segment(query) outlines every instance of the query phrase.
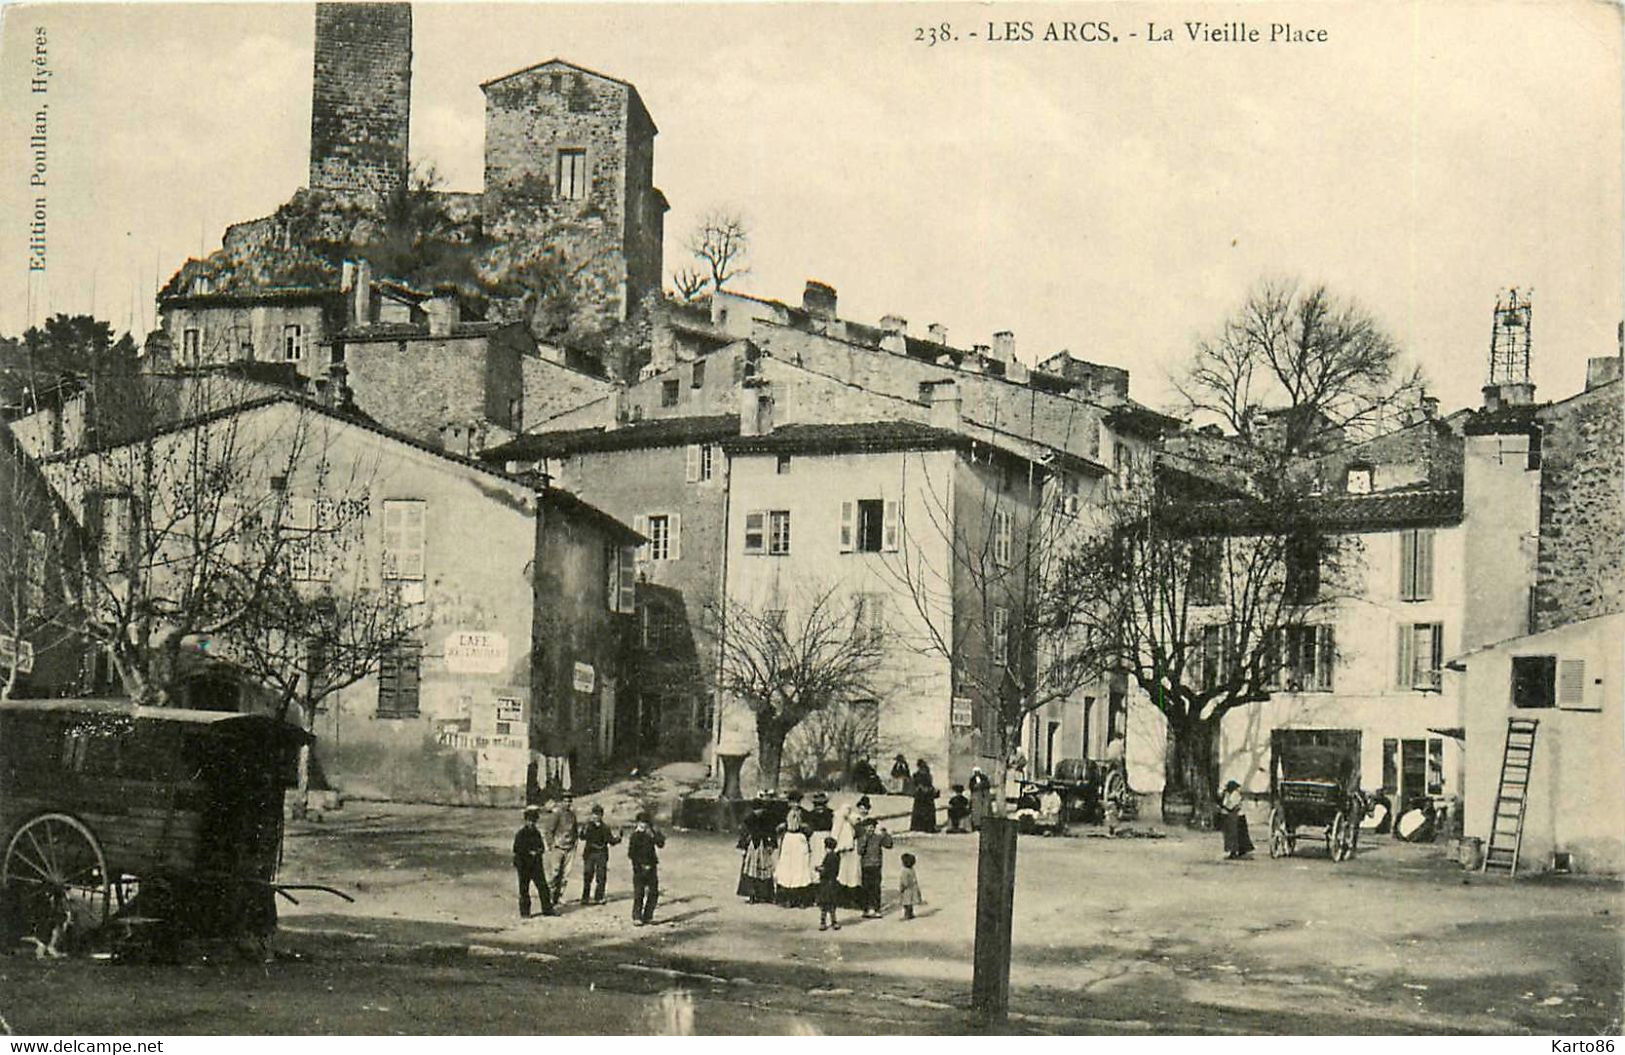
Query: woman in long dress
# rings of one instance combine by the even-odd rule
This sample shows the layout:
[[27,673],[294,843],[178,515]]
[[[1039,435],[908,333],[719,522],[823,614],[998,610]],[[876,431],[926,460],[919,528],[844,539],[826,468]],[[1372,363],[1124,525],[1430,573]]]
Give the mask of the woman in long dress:
[[937,832],[936,803],[939,793],[935,787],[931,772],[925,760],[919,759],[913,778],[913,802],[910,831],[933,833]]
[[765,799],[759,796],[741,826],[737,848],[744,851],[737,894],[753,903],[773,901],[775,865],[774,851],[777,844],[777,832],[767,811]]
[[972,831],[979,830],[991,811],[991,780],[979,765],[973,767],[968,786],[971,806],[970,820]]
[[788,809],[784,823],[779,826],[780,842],[778,861],[774,871],[775,897],[778,904],[787,907],[807,907],[814,903],[816,886],[812,872],[811,851],[808,836],[810,830],[801,807],[801,793],[791,793],[788,797]]
[[1247,821],[1241,810],[1245,801],[1238,782],[1231,779],[1220,792],[1219,813],[1226,859],[1240,858],[1252,853],[1254,848],[1249,836]]
[[837,879],[840,897],[839,902],[842,907],[861,907],[863,896],[861,877],[861,864],[856,843],[856,811],[854,805],[847,805],[838,813],[833,834],[836,841],[835,851],[841,856]]

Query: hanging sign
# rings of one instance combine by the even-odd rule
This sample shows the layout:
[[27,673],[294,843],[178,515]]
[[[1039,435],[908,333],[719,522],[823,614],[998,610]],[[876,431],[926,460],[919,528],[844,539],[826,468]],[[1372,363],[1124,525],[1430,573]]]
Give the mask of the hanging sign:
[[592,693],[595,686],[595,669],[589,664],[578,662],[574,663],[573,684],[575,690],[584,693]]
[[14,668],[18,673],[27,674],[33,672],[35,655],[33,643],[26,639],[21,639],[8,635],[0,635],[0,666]]
[[972,698],[964,697],[953,697],[951,704],[951,724],[956,728],[972,728],[974,724],[974,711]]

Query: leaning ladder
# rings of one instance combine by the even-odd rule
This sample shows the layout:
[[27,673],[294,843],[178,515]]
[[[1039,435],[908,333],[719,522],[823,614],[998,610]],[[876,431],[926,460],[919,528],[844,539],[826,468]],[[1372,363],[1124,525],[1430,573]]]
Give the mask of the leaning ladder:
[[1509,878],[1516,875],[1522,837],[1538,720],[1513,717],[1508,720],[1502,767],[1489,836],[1482,867],[1483,873],[1504,872]]

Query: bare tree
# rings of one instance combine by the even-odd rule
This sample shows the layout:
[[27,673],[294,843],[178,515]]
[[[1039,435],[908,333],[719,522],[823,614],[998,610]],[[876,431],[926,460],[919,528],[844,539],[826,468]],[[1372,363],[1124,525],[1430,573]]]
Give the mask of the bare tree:
[[809,716],[871,695],[870,682],[884,652],[881,640],[866,623],[860,603],[844,601],[833,587],[808,590],[787,609],[757,607],[743,603],[729,603],[724,610],[725,632],[720,632],[719,692],[746,705],[754,714],[757,739],[757,760],[762,779],[770,788],[778,783],[786,736]]
[[1423,386],[1420,372],[1403,368],[1399,349],[1371,314],[1355,302],[1334,296],[1323,284],[1307,287],[1292,280],[1268,280],[1258,283],[1214,337],[1199,341],[1194,358],[1174,383],[1190,413],[1216,416],[1260,455],[1266,478],[1274,478],[1277,468],[1344,437],[1355,438],[1381,425],[1387,415],[1417,399]]
[[685,303],[693,302],[705,289],[708,278],[699,270],[691,266],[684,266],[672,272],[671,276],[674,288],[680,300]]
[[900,550],[885,566],[921,617],[913,648],[949,661],[957,695],[972,699],[973,719],[982,736],[983,751],[1003,773],[1018,745],[1027,716],[1053,703],[1067,700],[1099,679],[1107,652],[1077,604],[1066,574],[1072,555],[1089,533],[1079,474],[1048,464],[998,452],[966,466],[974,482],[960,486],[919,472],[914,485],[925,513],[923,523],[903,520]]
[[708,275],[712,290],[722,290],[728,281],[748,273],[749,268],[744,264],[749,253],[750,235],[748,224],[737,210],[718,207],[707,210],[688,238],[686,246]]

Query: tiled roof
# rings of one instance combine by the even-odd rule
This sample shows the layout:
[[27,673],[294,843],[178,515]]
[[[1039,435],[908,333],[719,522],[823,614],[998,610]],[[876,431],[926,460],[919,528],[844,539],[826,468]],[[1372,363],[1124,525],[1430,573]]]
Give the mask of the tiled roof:
[[[1355,532],[1456,524],[1463,518],[1461,489],[1426,489],[1416,488],[1370,494],[1321,496],[1310,499],[1304,513],[1306,518],[1318,527],[1330,531]],[[1279,524],[1274,511],[1266,509],[1253,499],[1215,502],[1192,511],[1193,530],[1242,534],[1251,530],[1268,529]]]
[[1535,425],[1538,413],[1550,404],[1532,404],[1504,406],[1492,411],[1486,410],[1475,412],[1467,421],[1463,430],[1466,435],[1520,434],[1529,432]]
[[164,306],[184,307],[193,305],[212,306],[232,306],[267,303],[300,303],[319,302],[341,297],[343,293],[336,287],[297,286],[293,287],[271,287],[221,290],[208,292],[161,294],[160,299]]
[[737,453],[807,453],[872,452],[923,449],[948,449],[969,446],[973,439],[960,433],[910,421],[881,421],[844,424],[808,424],[779,426],[767,435],[741,436],[724,442],[725,449]]
[[422,340],[440,340],[484,336],[488,336],[515,324],[483,321],[454,322],[448,334],[435,334],[430,332],[427,324],[399,323],[370,323],[363,326],[350,326],[335,335],[347,342]]
[[625,424],[610,430],[602,426],[552,432],[525,433],[503,444],[480,453],[481,458],[490,463],[519,462],[583,452],[634,449],[642,447],[660,447],[719,440],[738,434],[739,420],[737,415],[705,416],[653,419]]

